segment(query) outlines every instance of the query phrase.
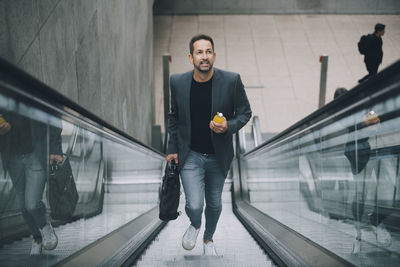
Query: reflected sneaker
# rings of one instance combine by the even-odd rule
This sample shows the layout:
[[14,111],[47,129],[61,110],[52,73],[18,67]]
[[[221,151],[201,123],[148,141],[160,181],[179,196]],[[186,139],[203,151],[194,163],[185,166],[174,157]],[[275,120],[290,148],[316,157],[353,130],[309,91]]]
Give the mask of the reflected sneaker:
[[361,249],[361,238],[356,237],[355,241],[353,243],[352,252],[350,253],[355,254],[356,254],[360,253]]
[[386,247],[391,245],[392,241],[391,240],[391,234],[388,232],[383,223],[380,223],[376,228],[376,239],[379,244]]
[[218,255],[215,247],[213,242],[211,241],[207,242],[209,243],[203,243],[203,249],[204,255],[211,256],[216,256]]
[[55,249],[58,243],[58,239],[55,233],[53,228],[52,228],[51,224],[46,224],[41,230],[40,228],[40,232],[42,236],[42,246],[47,250],[51,250]]
[[42,251],[42,242],[39,243],[34,240],[33,239],[31,248],[30,253],[30,255],[33,256],[37,255],[41,255]]
[[200,228],[198,229],[197,230],[194,226],[190,225],[183,236],[182,241],[182,247],[187,250],[191,250],[195,247],[198,234],[199,234]]

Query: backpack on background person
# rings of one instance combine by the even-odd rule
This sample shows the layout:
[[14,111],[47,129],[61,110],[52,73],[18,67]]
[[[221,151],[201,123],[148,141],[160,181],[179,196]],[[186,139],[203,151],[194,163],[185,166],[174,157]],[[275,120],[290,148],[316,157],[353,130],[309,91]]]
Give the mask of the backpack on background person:
[[357,42],[359,52],[360,54],[365,55],[367,51],[368,47],[368,42],[371,36],[371,34],[367,34],[369,35],[362,35],[358,43]]

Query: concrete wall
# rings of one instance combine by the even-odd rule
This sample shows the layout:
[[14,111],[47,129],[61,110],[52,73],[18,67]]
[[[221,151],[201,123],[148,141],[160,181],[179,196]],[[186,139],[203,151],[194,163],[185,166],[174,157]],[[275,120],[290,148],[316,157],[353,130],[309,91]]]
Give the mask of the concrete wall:
[[153,61],[153,22],[152,11],[153,1],[148,0],[9,0],[0,0],[0,56],[15,64],[113,125],[145,143],[150,144],[154,110]]
[[205,0],[201,1],[195,0],[155,0],[154,9],[154,14],[253,14],[294,13],[321,13],[344,14],[348,13],[361,14],[372,13],[383,14],[387,13],[396,14],[400,13],[400,0]]

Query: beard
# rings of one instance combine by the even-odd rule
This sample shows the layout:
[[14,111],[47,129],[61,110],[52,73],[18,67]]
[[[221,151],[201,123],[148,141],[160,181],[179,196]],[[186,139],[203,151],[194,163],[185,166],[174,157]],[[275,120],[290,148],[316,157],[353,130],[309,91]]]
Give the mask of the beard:
[[[212,64],[207,60],[205,61],[201,61],[197,64],[195,63],[193,64],[195,68],[199,71],[203,73],[209,73],[211,70],[213,66],[213,64]],[[205,63],[209,64],[208,65],[208,67],[203,67],[200,65]]]

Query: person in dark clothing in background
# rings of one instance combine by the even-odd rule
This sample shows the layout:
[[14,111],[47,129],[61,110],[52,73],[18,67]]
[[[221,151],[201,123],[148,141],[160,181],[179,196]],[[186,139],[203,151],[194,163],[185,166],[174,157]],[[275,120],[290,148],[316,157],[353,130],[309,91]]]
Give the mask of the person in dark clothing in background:
[[12,181],[23,217],[33,237],[30,255],[41,255],[42,247],[48,250],[56,249],[58,239],[51,225],[47,220],[46,213],[46,207],[42,200],[44,190],[48,171],[48,164],[54,162],[59,163],[63,161],[61,142],[61,124],[56,126],[45,124],[22,115],[16,112],[10,112],[4,109],[0,109],[0,149],[3,165],[8,172]]
[[375,26],[375,31],[367,36],[367,40],[365,46],[364,61],[368,72],[369,73],[357,82],[361,83],[377,73],[379,65],[382,63],[383,54],[382,47],[382,37],[385,32],[385,25],[378,22]]

